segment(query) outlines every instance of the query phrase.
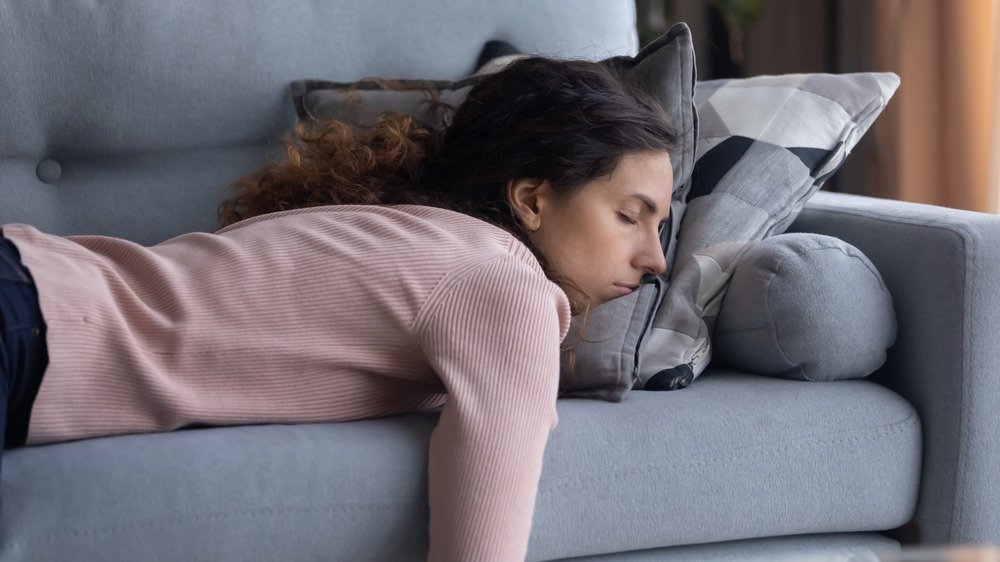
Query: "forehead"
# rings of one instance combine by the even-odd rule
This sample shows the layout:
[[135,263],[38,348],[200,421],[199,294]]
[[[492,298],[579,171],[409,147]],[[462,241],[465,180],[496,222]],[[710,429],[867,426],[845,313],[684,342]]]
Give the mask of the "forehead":
[[604,186],[608,197],[629,197],[633,194],[644,196],[657,206],[657,211],[665,215],[668,211],[673,189],[673,170],[667,152],[649,151],[628,154],[622,157],[610,176],[605,178]]

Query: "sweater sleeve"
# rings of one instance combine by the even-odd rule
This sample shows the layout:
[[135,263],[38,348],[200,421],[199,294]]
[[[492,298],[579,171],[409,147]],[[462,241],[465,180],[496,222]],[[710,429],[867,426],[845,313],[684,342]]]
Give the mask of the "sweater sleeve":
[[417,320],[416,331],[425,356],[448,390],[448,397],[430,441],[429,460],[429,560],[436,562],[523,561],[526,556],[544,451],[550,432],[557,424],[556,403],[559,373],[559,346],[569,324],[569,305],[563,292],[540,273],[507,256],[477,267],[442,287]]

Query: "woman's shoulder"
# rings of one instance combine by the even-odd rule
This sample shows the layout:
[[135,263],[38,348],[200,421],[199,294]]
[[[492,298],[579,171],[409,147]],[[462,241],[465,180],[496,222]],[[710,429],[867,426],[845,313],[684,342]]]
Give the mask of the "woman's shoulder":
[[[410,205],[399,205],[394,209],[431,222],[445,229],[448,236],[453,238],[461,244],[472,244],[480,253],[477,262],[481,263],[495,259],[508,258],[501,260],[519,268],[523,268],[540,277],[546,277],[543,268],[531,250],[514,235],[500,227],[466,214],[442,208]],[[495,251],[490,252],[487,247]]]
[[471,330],[484,322],[498,330],[505,325],[512,329],[519,329],[527,326],[548,325],[559,333],[559,342],[568,334],[571,313],[569,301],[562,289],[546,277],[537,262],[532,263],[511,254],[479,257],[453,269],[442,278],[421,309],[414,324],[415,331],[420,332],[432,326],[465,326]]
[[[478,267],[489,262],[497,262],[493,265],[522,270],[540,278],[546,278],[543,268],[529,248],[508,231],[475,217],[451,210],[433,207],[410,205],[400,205],[388,208],[390,212],[399,212],[420,221],[425,221],[425,226],[435,232],[435,243],[452,246],[448,252],[456,258],[461,254],[466,255],[465,259],[448,260],[456,265],[461,261],[464,265],[461,270]],[[460,275],[461,271],[453,271],[453,276]]]

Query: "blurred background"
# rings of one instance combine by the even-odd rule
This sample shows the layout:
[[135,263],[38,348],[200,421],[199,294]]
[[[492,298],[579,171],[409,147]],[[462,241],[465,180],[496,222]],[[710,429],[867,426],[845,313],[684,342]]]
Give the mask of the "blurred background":
[[645,44],[679,21],[688,22],[694,36],[699,80],[788,73],[892,71],[900,76],[901,84],[891,102],[841,168],[822,188],[826,190],[896,199],[991,213],[1000,211],[1000,9],[1000,0],[636,0],[640,43]]

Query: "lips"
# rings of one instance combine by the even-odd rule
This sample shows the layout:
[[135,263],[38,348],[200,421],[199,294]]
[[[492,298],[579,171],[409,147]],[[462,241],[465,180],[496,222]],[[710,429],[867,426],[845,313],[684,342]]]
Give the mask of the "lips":
[[615,287],[619,289],[623,295],[631,294],[639,285],[631,285],[621,284],[615,283]]

